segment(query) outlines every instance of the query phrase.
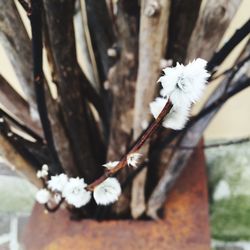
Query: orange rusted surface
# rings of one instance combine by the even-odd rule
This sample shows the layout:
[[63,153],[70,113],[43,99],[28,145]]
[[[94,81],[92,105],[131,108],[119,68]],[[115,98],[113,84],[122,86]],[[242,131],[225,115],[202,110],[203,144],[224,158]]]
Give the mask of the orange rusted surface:
[[208,208],[206,178],[204,162],[204,155],[202,150],[198,150],[194,154],[190,162],[177,182],[171,193],[165,206],[166,216],[164,220],[160,221],[109,221],[99,222],[92,220],[85,220],[80,222],[70,221],[67,211],[62,210],[52,214],[45,214],[42,207],[38,205],[35,206],[31,217],[23,236],[23,245],[25,250],[126,250],[206,250],[210,250],[210,239],[208,221]]

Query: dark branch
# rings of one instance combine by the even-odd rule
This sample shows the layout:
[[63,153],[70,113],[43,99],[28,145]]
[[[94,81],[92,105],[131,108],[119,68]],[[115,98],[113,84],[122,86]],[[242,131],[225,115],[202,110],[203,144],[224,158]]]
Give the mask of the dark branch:
[[214,54],[214,55],[208,63],[207,68],[207,70],[212,72],[217,66],[221,64],[231,51],[250,33],[250,20],[248,20],[241,28],[237,30],[234,34],[220,50]]
[[53,159],[54,164],[50,165],[52,174],[63,172],[55,147],[54,143],[53,136],[48,115],[45,97],[44,86],[44,78],[42,64],[43,66],[42,47],[43,47],[42,42],[42,16],[41,12],[42,4],[40,0],[33,0],[31,4],[31,13],[30,18],[32,34],[33,59],[34,67],[34,81],[36,97],[37,105],[42,125],[45,137]]

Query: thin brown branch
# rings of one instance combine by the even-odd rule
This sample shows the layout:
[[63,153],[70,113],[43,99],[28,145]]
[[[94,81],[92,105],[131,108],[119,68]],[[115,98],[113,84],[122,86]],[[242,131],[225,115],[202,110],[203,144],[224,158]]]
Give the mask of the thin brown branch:
[[163,120],[168,113],[172,107],[172,104],[168,101],[159,115],[156,120],[155,119],[144,133],[136,142],[132,147],[127,154],[124,155],[117,166],[113,168],[108,170],[100,177],[86,187],[86,190],[93,191],[95,187],[101,183],[109,177],[114,175],[115,174],[127,165],[127,157],[131,154],[138,152],[142,147],[145,143],[159,127],[160,127]]

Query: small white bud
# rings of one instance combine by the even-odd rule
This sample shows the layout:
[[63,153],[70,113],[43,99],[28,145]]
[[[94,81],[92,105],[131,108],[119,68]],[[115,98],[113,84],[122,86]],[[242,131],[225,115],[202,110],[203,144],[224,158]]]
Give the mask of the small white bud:
[[142,154],[138,153],[132,153],[128,155],[127,158],[127,162],[128,166],[133,166],[131,167],[137,168],[141,162],[142,156]]
[[119,164],[119,161],[115,161],[111,162],[111,161],[102,165],[103,166],[108,169],[111,169],[115,167]]

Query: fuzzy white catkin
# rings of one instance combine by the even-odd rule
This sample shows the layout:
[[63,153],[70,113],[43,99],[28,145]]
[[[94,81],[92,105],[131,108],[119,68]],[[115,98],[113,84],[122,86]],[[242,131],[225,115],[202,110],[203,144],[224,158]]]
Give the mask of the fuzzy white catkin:
[[[189,113],[189,109],[184,106],[185,107],[177,106],[173,106],[170,111],[166,116],[163,121],[162,126],[176,130],[178,130],[183,129],[188,119]],[[154,101],[150,103],[150,110],[154,117],[156,119],[166,104],[168,100],[164,98],[158,97]]]
[[207,80],[210,75],[205,68],[207,63],[205,60],[199,58],[185,66],[182,64],[177,63],[176,67],[168,67],[163,70],[165,75],[161,77],[158,81],[162,86],[161,95],[164,97],[169,97],[172,104],[175,105],[189,105],[199,100],[203,92],[207,82]]
[[63,190],[62,196],[66,199],[67,203],[68,203],[78,208],[81,207],[85,205],[90,201],[91,197],[91,192],[85,190],[85,188],[87,185],[84,181],[84,180],[78,177],[76,178],[70,178],[65,187]]
[[164,75],[159,78],[158,82],[160,82],[162,86],[162,89],[160,93],[162,97],[157,97],[154,101],[150,103],[150,111],[156,119],[163,109],[169,99],[173,106],[170,111],[166,116],[163,121],[162,125],[167,128],[178,130],[183,129],[189,117],[189,113],[192,103],[195,103],[201,96],[205,88],[207,80],[210,75],[205,68],[207,63],[205,60],[199,58],[185,66],[181,64],[177,63],[176,67],[168,67],[163,69]]
[[98,205],[108,205],[117,201],[121,193],[121,188],[120,184],[116,178],[111,177],[109,178],[108,178],[103,182],[97,186],[95,188],[93,194],[95,200]]
[[40,189],[36,194],[36,201],[41,204],[44,204],[48,202],[51,196],[49,191],[46,189]]
[[63,174],[59,174],[61,175],[56,175],[51,177],[51,178],[48,182],[48,187],[53,191],[55,191],[62,192],[67,183],[68,183],[68,179],[67,175]]

